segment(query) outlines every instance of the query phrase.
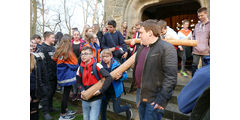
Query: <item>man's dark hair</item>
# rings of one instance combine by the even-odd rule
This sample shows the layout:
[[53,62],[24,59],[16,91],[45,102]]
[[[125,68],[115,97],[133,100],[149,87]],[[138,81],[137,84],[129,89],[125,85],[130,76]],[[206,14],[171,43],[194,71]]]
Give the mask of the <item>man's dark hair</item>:
[[93,53],[92,48],[91,48],[87,46],[83,47],[81,50],[81,52],[87,50],[89,50],[92,55]]
[[115,29],[116,25],[117,25],[115,20],[109,20],[108,23],[108,25],[112,25]]
[[36,39],[34,38],[41,39],[40,35],[36,34],[34,34],[31,39]]
[[206,12],[207,12],[207,8],[205,7],[201,7],[203,8],[199,8],[197,11],[197,13]]
[[159,28],[157,20],[154,20],[150,19],[145,21],[142,23],[142,25],[147,33],[150,29],[152,31],[154,36],[157,37],[158,37],[160,32],[159,33]]
[[46,31],[46,33],[45,31],[43,35],[44,39],[45,39],[51,35],[54,35],[54,33],[49,31]]

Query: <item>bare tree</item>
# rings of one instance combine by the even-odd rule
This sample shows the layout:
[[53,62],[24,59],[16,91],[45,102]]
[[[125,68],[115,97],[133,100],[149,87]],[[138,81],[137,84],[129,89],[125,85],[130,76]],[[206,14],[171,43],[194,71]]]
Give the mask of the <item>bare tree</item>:
[[36,33],[36,29],[37,23],[36,25],[37,19],[37,4],[36,0],[31,0],[30,3],[30,37],[34,34]]
[[42,25],[43,29],[42,27],[43,33],[45,32],[45,27],[44,29],[45,25],[44,14],[44,0],[42,0],[42,16],[43,22],[42,20]]
[[60,23],[62,22],[61,19],[61,15],[59,11],[57,14],[57,18],[55,19],[53,19],[55,23],[55,24],[50,23],[50,20],[52,20],[52,17],[49,18],[45,25],[45,27],[47,27],[51,32],[55,33],[57,29],[57,27],[59,27],[60,26],[59,30],[60,29],[61,31],[61,28]]
[[72,29],[71,22],[71,17],[73,16],[75,8],[75,5],[71,15],[69,12],[70,12],[68,8],[66,6],[66,0],[64,0],[64,4],[63,2],[64,8],[64,12],[65,20],[65,24],[68,30],[69,35],[71,35],[71,27]]
[[[86,4],[88,5],[84,5],[84,1],[84,0],[79,0],[81,1],[81,5],[80,5],[82,9],[84,21],[84,25],[88,24],[87,23],[88,18],[89,16],[89,12],[90,0],[85,0],[86,3],[87,2]],[[86,7],[86,8],[85,9],[85,7]]]

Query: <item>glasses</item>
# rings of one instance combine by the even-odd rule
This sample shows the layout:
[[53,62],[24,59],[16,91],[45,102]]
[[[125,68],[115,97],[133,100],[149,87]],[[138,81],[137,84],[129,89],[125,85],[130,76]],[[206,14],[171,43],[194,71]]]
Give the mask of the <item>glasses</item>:
[[92,55],[92,53],[83,53],[81,54],[79,55],[81,56]]

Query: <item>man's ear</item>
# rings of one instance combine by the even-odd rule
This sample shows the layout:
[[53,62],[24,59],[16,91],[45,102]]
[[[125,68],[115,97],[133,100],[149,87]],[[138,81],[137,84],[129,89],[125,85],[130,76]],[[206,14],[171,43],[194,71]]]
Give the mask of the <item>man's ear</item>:
[[149,37],[152,37],[153,33],[152,30],[149,30],[148,33]]

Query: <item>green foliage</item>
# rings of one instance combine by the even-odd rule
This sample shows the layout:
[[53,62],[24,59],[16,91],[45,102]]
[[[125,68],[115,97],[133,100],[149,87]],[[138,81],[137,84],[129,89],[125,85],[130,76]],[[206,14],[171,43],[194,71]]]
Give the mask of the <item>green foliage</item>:
[[[54,97],[53,100],[53,105],[54,107],[59,109],[59,112],[55,113],[50,113],[53,118],[53,120],[58,120],[61,113],[61,101],[58,99]],[[79,108],[80,107],[76,108],[78,107],[72,105],[68,103],[68,109],[76,111],[78,111]],[[72,120],[83,120],[83,115],[82,114],[78,114],[78,112],[74,115],[77,116]],[[41,111],[41,109],[39,115],[40,119],[38,120],[44,120],[43,115]]]

